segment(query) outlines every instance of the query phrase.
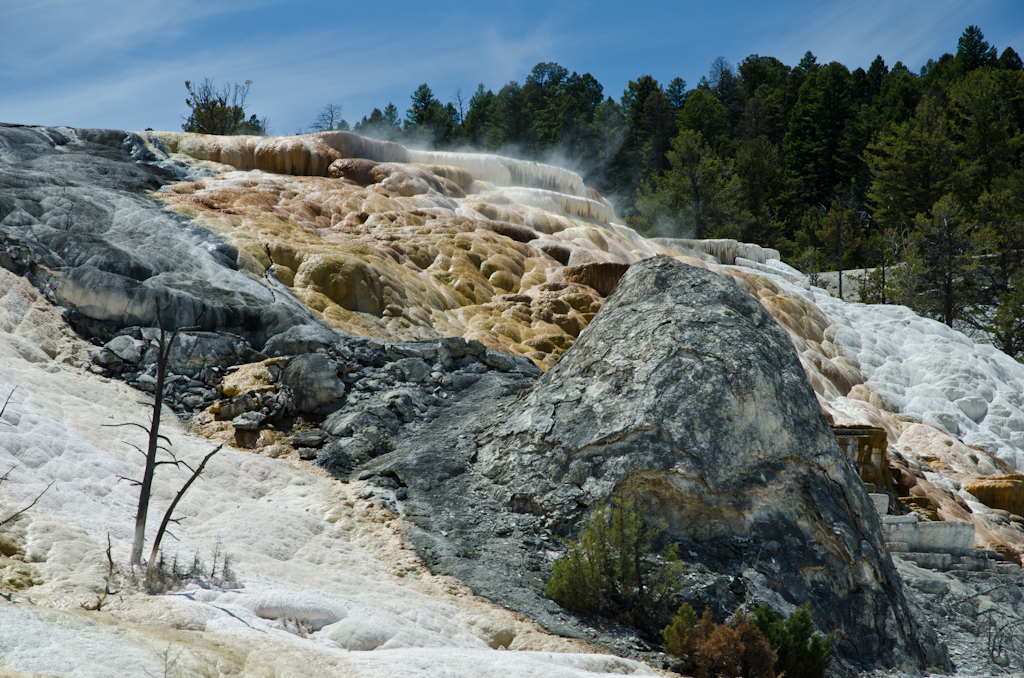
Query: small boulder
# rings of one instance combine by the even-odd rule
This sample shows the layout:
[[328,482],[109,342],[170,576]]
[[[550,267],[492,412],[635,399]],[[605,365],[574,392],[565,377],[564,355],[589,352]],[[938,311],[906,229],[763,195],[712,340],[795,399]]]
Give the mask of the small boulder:
[[211,411],[215,416],[218,421],[230,420],[248,411],[256,410],[259,405],[255,397],[249,393],[243,393],[226,400],[219,401],[211,407]]
[[105,344],[104,348],[111,352],[123,361],[134,364],[138,364],[143,359],[144,342],[134,339],[129,336],[122,335],[114,338]]
[[381,398],[387,406],[397,414],[404,422],[409,423],[415,419],[418,413],[425,411],[426,407],[414,391],[407,389],[397,389],[383,394]]
[[294,435],[291,440],[291,444],[296,447],[319,448],[323,446],[328,437],[325,431],[318,429],[301,432]]
[[505,372],[512,372],[516,367],[516,363],[510,355],[505,353],[493,350],[487,350],[481,358],[484,363],[490,367]]
[[300,412],[311,412],[322,406],[327,405],[344,396],[346,387],[338,376],[336,364],[325,355],[317,353],[300,355],[292,359],[281,375],[281,381],[292,390],[295,409]]
[[431,370],[430,366],[423,360],[419,358],[412,357],[399,360],[396,363],[401,372],[405,381],[413,382],[417,383],[423,381],[429,374]]
[[98,366],[109,369],[116,368],[122,364],[122,360],[115,354],[106,348],[101,348],[97,350],[93,349],[92,361]]
[[231,422],[234,428],[239,431],[258,431],[265,420],[267,416],[257,411],[245,412],[233,418]]
[[359,438],[345,438],[333,442],[324,447],[317,456],[317,464],[334,475],[341,477],[347,476],[355,467],[368,461],[373,458],[375,450],[368,442]]
[[311,353],[321,348],[327,348],[336,344],[341,339],[341,335],[328,327],[321,325],[306,324],[294,326],[283,332],[269,338],[262,349],[267,356],[274,357],[296,355]]

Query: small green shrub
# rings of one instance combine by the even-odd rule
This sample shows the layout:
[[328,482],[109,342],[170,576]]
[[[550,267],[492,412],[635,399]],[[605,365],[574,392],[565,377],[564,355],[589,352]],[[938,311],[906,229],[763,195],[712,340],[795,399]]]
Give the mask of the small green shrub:
[[689,657],[694,651],[696,641],[698,618],[696,613],[690,605],[684,603],[673,618],[671,623],[663,631],[664,651],[672,656],[682,658]]
[[610,505],[604,502],[599,504],[581,532],[578,540],[571,542],[569,552],[554,563],[552,575],[547,586],[546,595],[567,609],[583,614],[604,616],[656,634],[669,617],[672,595],[678,584],[682,567],[673,544],[662,558],[654,554],[654,542],[665,529],[664,524],[649,526],[645,518],[646,503],[640,491],[631,484],[621,495],[613,498]]
[[769,642],[777,655],[774,669],[777,674],[785,673],[786,678],[822,678],[831,660],[831,634],[824,637],[813,632],[813,626],[809,606],[805,604],[783,621],[771,608],[759,607],[754,611],[754,624],[758,630]]
[[669,626],[663,630],[664,651],[678,659],[682,671],[697,678],[717,678],[721,676],[732,678],[775,678],[773,667],[776,657],[767,640],[763,638],[748,616],[737,613],[729,624],[715,624],[709,608],[698,623],[696,614],[690,605],[683,604]]

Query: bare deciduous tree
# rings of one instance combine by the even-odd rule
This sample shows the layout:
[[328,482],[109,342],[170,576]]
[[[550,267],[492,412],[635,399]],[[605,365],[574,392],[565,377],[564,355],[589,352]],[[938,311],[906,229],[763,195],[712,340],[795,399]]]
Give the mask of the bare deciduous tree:
[[463,94],[461,87],[457,87],[453,92],[451,96],[458,115],[458,123],[461,124],[465,119],[466,110],[468,103]]
[[[146,573],[146,585],[152,588],[153,584],[153,570],[162,539],[168,524],[174,521],[172,517],[175,508],[193,482],[200,476],[209,460],[223,448],[222,443],[205,456],[197,468],[193,470],[192,476],[183,485],[166,511],[154,541]],[[216,566],[216,555],[215,557],[214,569]]]
[[103,592],[98,595],[95,603],[85,603],[81,604],[81,608],[91,611],[102,611],[102,608],[109,596],[119,594],[119,590],[112,591],[111,588],[118,573],[118,569],[113,560],[112,555],[112,548],[110,536],[108,531],[107,536],[107,546],[106,553],[108,564],[108,572],[105,578],[105,584]]
[[315,131],[347,130],[349,125],[341,118],[342,110],[342,106],[338,104],[328,103],[322,108],[315,121],[309,126],[310,130]]
[[[170,444],[170,440],[159,433],[162,411],[166,374],[171,351],[179,332],[200,329],[196,327],[177,328],[168,336],[161,319],[160,302],[156,302],[156,315],[159,331],[156,350],[156,383],[153,397],[151,422],[148,428],[140,424],[132,422],[109,425],[114,427],[123,426],[135,426],[148,432],[148,444],[145,452],[131,443],[126,443],[145,455],[146,459],[142,481],[123,477],[118,477],[140,487],[140,492],[136,518],[134,538],[130,561],[131,565],[141,565],[145,536],[145,529],[154,474],[157,466],[167,464],[192,469],[184,461],[180,460],[166,447],[161,442]],[[163,451],[170,456],[170,460],[157,460],[157,451]]]

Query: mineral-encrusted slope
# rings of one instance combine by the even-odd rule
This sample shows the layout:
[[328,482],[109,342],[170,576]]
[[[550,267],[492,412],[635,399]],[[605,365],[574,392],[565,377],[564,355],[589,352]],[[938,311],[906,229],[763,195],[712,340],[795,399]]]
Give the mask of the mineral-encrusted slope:
[[[93,344],[66,360],[59,341],[21,325],[12,341],[27,361],[61,361],[153,391],[154,321],[158,302],[165,323],[208,329],[179,335],[168,400],[177,413],[194,413],[198,431],[264,456],[317,461],[340,479],[362,478],[358,492],[407,521],[407,534],[426,563],[559,632],[593,638],[626,655],[644,644],[621,629],[606,634],[540,596],[561,536],[573,533],[593,506],[630,476],[646,486],[689,564],[681,596],[723,618],[742,604],[768,603],[781,613],[810,600],[821,631],[835,631],[842,666],[944,664],[944,654],[927,630],[908,623],[903,591],[878,540],[875,518],[856,473],[843,466],[817,404],[833,424],[878,425],[887,434],[895,488],[942,519],[974,523],[976,547],[995,548],[1018,562],[1024,542],[1017,475],[1022,459],[1022,367],[1003,354],[901,307],[846,304],[830,298],[766,249],[733,241],[648,240],[618,222],[610,205],[568,170],[491,156],[418,152],[344,133],[267,138],[0,126],[0,265],[29,279]],[[930,619],[956,619],[951,645],[984,636],[986,597],[963,592],[972,612],[924,578],[907,597],[912,605],[924,595]],[[1000,587],[1011,621],[1021,603]],[[711,273],[646,258],[667,255]],[[552,372],[540,381],[531,362]]]

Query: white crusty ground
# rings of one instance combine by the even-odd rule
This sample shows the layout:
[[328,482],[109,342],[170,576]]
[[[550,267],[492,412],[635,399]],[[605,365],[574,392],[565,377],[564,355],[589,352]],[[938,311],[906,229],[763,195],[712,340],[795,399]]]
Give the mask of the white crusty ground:
[[1007,462],[1016,469],[1024,468],[1024,366],[988,344],[976,343],[965,335],[937,321],[920,317],[904,306],[845,303],[814,287],[808,290],[792,289],[817,305],[834,323],[826,332],[826,338],[838,345],[845,354],[858,360],[870,390],[880,395],[890,410],[914,416],[962,440],[965,444],[981,448]]
[[[126,571],[138,490],[117,476],[139,477],[142,456],[123,441],[144,445],[143,431],[109,424],[144,422],[149,411],[137,391],[87,372],[85,346],[72,336],[53,309],[25,282],[0,268],[0,403],[14,390],[0,423],[0,472],[12,470],[0,489],[0,519],[30,502],[50,481],[55,483],[32,510],[16,522],[7,535],[21,545],[42,583],[21,591],[5,591],[0,603],[0,673],[5,675],[118,676],[213,676],[538,676],[653,675],[646,665],[595,652],[583,643],[549,636],[521,617],[481,601],[450,579],[431,576],[400,542],[398,520],[378,506],[357,499],[358,488],[329,479],[309,467],[226,448],[216,455],[178,507],[182,523],[171,529],[180,541],[164,538],[167,555],[190,563],[197,555],[208,567],[228,555],[234,582],[206,576],[173,593],[151,597],[125,581],[98,613],[81,607],[95,602],[107,572],[105,549],[109,533],[115,561]],[[158,469],[147,531],[149,539],[187,471],[164,465]],[[194,463],[213,447],[209,441],[192,437],[168,415],[162,425],[179,457]]]

